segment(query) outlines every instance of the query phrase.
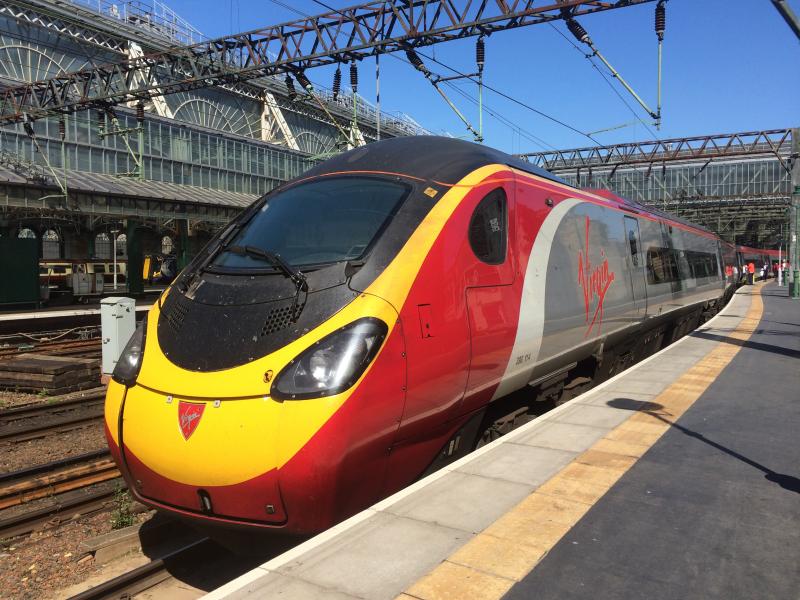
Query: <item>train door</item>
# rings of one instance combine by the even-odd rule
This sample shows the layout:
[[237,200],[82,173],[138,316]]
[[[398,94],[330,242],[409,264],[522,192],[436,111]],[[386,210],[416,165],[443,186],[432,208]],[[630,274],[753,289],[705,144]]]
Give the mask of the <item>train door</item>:
[[470,246],[475,259],[468,269],[466,295],[470,336],[470,365],[462,412],[469,412],[487,403],[491,398],[507,367],[509,350],[513,346],[519,311],[519,292],[513,285],[515,277],[515,244],[514,227],[515,219],[513,187],[501,185],[488,192],[478,203],[471,217],[468,234]]
[[641,245],[638,220],[634,217],[624,216],[625,228],[625,233],[628,244],[628,264],[629,262],[635,314],[641,318],[645,317],[647,312],[647,302],[646,281],[645,260]]

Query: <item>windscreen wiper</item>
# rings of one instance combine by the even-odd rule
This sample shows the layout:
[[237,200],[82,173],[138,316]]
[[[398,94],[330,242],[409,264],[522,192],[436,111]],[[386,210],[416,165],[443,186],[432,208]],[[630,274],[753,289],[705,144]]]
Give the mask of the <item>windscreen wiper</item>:
[[[281,270],[295,284],[296,292],[292,308],[292,320],[296,321],[299,317],[305,305],[308,295],[308,285],[306,277],[303,273],[284,260],[280,255],[255,246],[245,245],[246,246],[236,245],[224,248],[223,252],[229,252],[261,259],[266,261]],[[300,302],[300,293],[304,291],[304,297],[302,302]]]
[[303,273],[285,261],[280,255],[260,248],[255,246],[245,245],[246,246],[235,245],[223,249],[223,251],[262,259],[268,262],[280,270],[291,279],[296,286],[307,286],[306,277]]

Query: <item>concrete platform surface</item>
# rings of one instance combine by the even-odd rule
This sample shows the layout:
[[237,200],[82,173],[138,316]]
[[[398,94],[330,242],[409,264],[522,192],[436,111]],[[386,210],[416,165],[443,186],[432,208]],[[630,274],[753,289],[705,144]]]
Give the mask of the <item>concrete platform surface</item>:
[[742,288],[720,315],[677,343],[579,397],[212,592],[206,598],[419,598],[668,598],[796,597],[800,576],[800,502],[798,481],[800,405],[800,307],[775,286]]

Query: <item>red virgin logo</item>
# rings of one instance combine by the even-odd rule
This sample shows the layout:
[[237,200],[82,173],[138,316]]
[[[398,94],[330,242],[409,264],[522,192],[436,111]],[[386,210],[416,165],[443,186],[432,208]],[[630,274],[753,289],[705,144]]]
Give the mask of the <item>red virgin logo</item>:
[[178,407],[179,426],[182,434],[185,440],[189,439],[196,429],[205,408],[205,404],[184,402],[180,400]]
[[585,252],[579,251],[578,278],[578,283],[582,287],[585,310],[585,320],[588,327],[584,337],[589,336],[596,324],[598,332],[601,328],[604,314],[604,301],[607,292],[616,275],[609,268],[609,263],[602,248],[599,250],[602,261],[599,266],[592,266],[590,259],[590,221],[587,215],[585,222]]

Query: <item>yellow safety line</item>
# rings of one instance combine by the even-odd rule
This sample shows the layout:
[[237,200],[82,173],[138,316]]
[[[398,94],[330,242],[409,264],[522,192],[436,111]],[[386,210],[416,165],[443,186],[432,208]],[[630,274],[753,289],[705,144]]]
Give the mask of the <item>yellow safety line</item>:
[[[720,342],[706,356],[687,371],[651,402],[645,405],[540,487],[400,595],[398,599],[442,600],[499,599],[517,582],[524,578],[558,542],[618,480],[671,426],[703,393],[741,349],[742,345]],[[759,285],[755,290],[748,312],[734,331],[727,336],[742,341],[748,340],[757,327],[764,310]]]

